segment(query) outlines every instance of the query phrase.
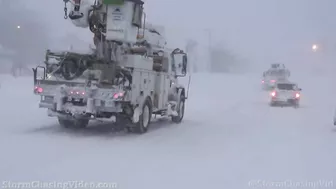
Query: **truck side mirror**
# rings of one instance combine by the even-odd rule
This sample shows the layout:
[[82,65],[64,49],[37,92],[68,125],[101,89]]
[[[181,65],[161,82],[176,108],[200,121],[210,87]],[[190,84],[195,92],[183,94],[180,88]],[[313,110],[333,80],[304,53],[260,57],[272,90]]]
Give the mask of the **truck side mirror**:
[[183,56],[182,67],[182,74],[185,76],[187,72],[187,66],[188,62],[187,59],[187,55],[185,55]]
[[46,71],[45,67],[41,66],[37,66],[36,68],[32,68],[34,77],[34,86],[37,82],[37,80],[42,80],[46,79]]
[[184,53],[176,53],[174,54],[173,55],[173,62],[172,66],[173,70],[175,73],[177,77],[182,77],[186,76],[187,72],[187,63],[188,65],[187,59],[187,55]]

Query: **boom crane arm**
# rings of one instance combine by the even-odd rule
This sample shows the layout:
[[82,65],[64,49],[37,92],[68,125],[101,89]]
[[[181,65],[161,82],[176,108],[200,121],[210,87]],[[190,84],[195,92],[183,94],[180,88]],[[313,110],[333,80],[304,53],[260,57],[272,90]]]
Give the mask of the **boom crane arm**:
[[[69,18],[76,27],[87,28],[90,26],[90,23],[92,19],[91,17],[93,15],[91,14],[94,9],[94,4],[91,4],[89,0],[63,0],[65,4],[64,10],[65,14],[64,18],[66,19]],[[68,13],[67,4],[70,3],[71,5],[71,9],[69,13],[68,15]],[[96,0],[95,4],[100,3],[101,3],[102,0]]]
[[[69,17],[72,20],[79,19],[83,17],[84,15],[84,14],[80,12],[81,1],[83,0],[73,0],[73,4],[74,6],[72,11],[70,12]],[[72,0],[63,0],[65,4],[65,5],[71,1]],[[67,14],[67,9],[65,9],[66,18],[65,16],[66,19],[68,15]]]

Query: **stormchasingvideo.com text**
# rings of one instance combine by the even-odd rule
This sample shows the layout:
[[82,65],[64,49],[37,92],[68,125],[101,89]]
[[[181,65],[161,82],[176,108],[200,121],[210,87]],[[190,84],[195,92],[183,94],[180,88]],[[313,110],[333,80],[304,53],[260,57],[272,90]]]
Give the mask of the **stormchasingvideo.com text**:
[[106,182],[97,182],[77,181],[49,181],[51,182],[45,181],[29,181],[25,182],[11,181],[4,181],[3,180],[1,189],[114,189],[119,187],[116,183]]

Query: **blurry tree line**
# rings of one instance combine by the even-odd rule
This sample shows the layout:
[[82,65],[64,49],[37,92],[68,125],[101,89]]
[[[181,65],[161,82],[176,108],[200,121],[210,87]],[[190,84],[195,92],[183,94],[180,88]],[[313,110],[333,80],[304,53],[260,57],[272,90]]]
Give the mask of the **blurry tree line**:
[[187,54],[188,54],[188,66],[187,68],[188,72],[198,72],[198,65],[197,67],[198,62],[197,51],[196,51],[198,46],[198,42],[194,40],[191,39],[187,40],[187,41],[185,49]]
[[189,39],[186,44],[185,48],[188,55],[188,70],[192,72],[202,72],[207,71],[215,73],[217,72],[228,73],[235,73],[245,71],[247,67],[246,61],[239,55],[234,52],[228,48],[225,48],[224,45],[220,44],[206,48],[202,49],[200,52],[207,55],[209,59],[203,59],[201,63],[199,60],[199,52],[196,51],[199,50],[199,45],[197,41]]
[[240,64],[242,63],[238,55],[236,55],[233,51],[226,48],[222,45],[218,45],[210,48],[210,53],[209,51],[210,59],[210,72],[225,72],[227,73],[232,72],[236,72],[239,67],[243,65]]
[[[3,64],[0,64],[0,69],[4,67],[4,62],[8,62],[12,64],[11,69],[12,73],[15,75],[23,71],[31,72],[27,65],[34,65],[38,64],[43,60],[45,51],[49,43],[49,39],[47,29],[45,23],[43,23],[41,17],[38,13],[28,9],[22,4],[23,0],[0,0],[0,25],[1,23],[0,32],[0,45],[2,48],[2,52],[0,49],[0,60]],[[7,53],[8,51],[12,51],[12,53]]]

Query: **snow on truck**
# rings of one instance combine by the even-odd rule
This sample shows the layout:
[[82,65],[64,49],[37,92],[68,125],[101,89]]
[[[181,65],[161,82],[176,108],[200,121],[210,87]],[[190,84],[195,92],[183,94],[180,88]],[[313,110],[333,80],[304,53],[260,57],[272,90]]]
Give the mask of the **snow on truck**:
[[[107,121],[121,123],[129,132],[146,133],[153,114],[168,117],[175,123],[180,123],[184,116],[185,102],[188,96],[189,81],[187,88],[179,83],[179,77],[187,76],[187,54],[179,49],[169,50],[166,46],[165,37],[152,26],[146,26],[146,20],[143,8],[144,2],[137,0],[97,0],[94,5],[88,5],[87,0],[73,0],[72,5],[72,11],[68,14],[65,6],[65,18],[69,17],[75,26],[90,29],[94,36],[96,48],[92,53],[81,53],[68,51],[62,52],[46,51],[45,66],[39,66],[33,69],[34,73],[35,94],[41,96],[39,107],[48,109],[48,116],[57,117],[60,125],[66,127],[85,128],[90,120]],[[66,4],[70,0],[64,0]]]

